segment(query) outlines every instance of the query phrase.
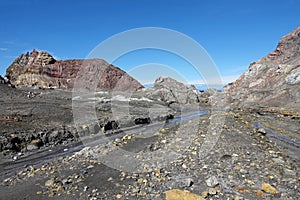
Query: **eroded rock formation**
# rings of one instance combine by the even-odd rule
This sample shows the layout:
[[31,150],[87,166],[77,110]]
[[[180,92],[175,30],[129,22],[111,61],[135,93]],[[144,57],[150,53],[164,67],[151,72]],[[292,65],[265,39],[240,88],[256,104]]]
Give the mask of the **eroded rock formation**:
[[251,105],[254,106],[262,106],[278,108],[283,108],[300,109],[300,27],[299,27],[281,39],[275,50],[265,57],[251,64],[246,72],[239,77],[235,82],[228,85],[223,90],[227,92],[228,100],[232,103],[247,106]]
[[20,55],[10,66],[6,71],[6,75],[15,86],[19,87],[26,86],[44,88],[73,88],[76,79],[76,87],[91,88],[89,89],[95,88],[101,90],[109,90],[134,91],[144,87],[140,83],[131,77],[125,72],[101,59],[90,59],[82,60],[78,59],[74,60],[56,60],[48,53],[44,51],[39,51],[33,50],[33,52]]
[[158,99],[165,102],[170,103],[178,103],[182,104],[193,103],[199,103],[201,98],[200,99],[201,93],[193,85],[189,86],[188,86],[169,77],[158,77],[155,82],[153,87],[148,89],[146,92],[146,96],[149,98],[154,99]]

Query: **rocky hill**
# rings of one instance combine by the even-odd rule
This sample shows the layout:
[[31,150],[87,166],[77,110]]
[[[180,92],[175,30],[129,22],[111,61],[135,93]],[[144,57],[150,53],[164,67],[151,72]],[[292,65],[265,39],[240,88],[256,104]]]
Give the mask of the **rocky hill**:
[[231,83],[224,88],[224,91],[227,92],[228,99],[231,103],[246,106],[259,106],[277,109],[280,108],[290,110],[300,110],[300,26],[292,32],[281,38],[275,50],[266,56],[251,64],[246,72],[239,77],[234,83]]
[[140,83],[131,77],[125,72],[101,59],[90,59],[82,60],[78,59],[74,60],[56,60],[48,52],[34,50],[30,53],[28,52],[19,56],[9,67],[6,72],[6,77],[8,77],[12,84],[18,87],[26,86],[44,88],[73,88],[75,79],[78,81],[77,86],[87,88],[91,88],[95,87],[100,90],[109,90],[134,91],[143,87]]
[[151,99],[158,99],[169,104],[175,103],[184,104],[190,104],[199,103],[203,101],[204,95],[199,92],[193,85],[187,86],[184,84],[176,80],[169,77],[165,77],[161,76],[156,79],[154,84],[153,87],[145,89],[142,93],[142,95],[147,97]]

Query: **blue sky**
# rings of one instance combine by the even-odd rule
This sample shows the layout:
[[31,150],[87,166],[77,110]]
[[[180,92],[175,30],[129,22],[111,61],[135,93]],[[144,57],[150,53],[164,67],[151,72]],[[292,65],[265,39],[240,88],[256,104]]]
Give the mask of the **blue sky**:
[[[4,75],[6,69],[19,54],[35,49],[46,50],[58,59],[86,58],[89,53],[100,43],[113,35],[129,29],[144,27],[161,27],[176,30],[196,40],[209,54],[217,66],[225,82],[232,81],[247,69],[248,65],[272,51],[276,46],[279,39],[300,25],[300,1],[294,0],[277,1],[273,0],[253,0],[249,1],[235,0],[147,0],[105,0],[93,1],[87,0],[83,1],[73,0],[0,0],[0,20],[1,24],[0,39],[0,74]],[[158,69],[163,65],[175,72],[191,83],[201,83],[200,79],[185,61],[169,53],[155,50],[147,50],[140,52],[132,52],[117,59],[114,64],[135,76],[137,67],[142,65],[150,67],[149,63],[159,63],[153,69]],[[139,80],[144,83],[151,82],[153,78],[149,73],[148,79]],[[167,70],[161,70],[162,75],[168,75]]]

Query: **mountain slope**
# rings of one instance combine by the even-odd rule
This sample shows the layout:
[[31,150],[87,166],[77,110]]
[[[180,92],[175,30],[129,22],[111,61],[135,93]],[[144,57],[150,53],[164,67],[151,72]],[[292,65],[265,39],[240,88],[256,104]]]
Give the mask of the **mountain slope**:
[[44,51],[38,51],[34,50],[30,53],[28,52],[19,56],[10,66],[7,70],[6,75],[14,85],[18,87],[25,86],[45,88],[51,87],[54,88],[73,88],[75,80],[77,80],[76,87],[93,88],[101,90],[109,90],[134,91],[143,87],[139,82],[134,79],[125,72],[101,59],[90,59],[82,60],[78,59],[72,60],[56,60],[48,53]]
[[292,110],[300,110],[300,27],[295,29],[295,30],[281,38],[276,49],[265,57],[251,64],[246,72],[239,77],[236,81],[225,86],[224,90],[227,94],[228,99],[231,103],[242,106],[257,106],[277,108]]

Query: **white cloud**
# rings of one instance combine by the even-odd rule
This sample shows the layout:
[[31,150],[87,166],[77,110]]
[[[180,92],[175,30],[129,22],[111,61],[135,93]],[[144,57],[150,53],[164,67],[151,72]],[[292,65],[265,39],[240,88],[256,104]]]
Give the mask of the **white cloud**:
[[7,51],[8,49],[9,48],[0,47],[0,51]]

